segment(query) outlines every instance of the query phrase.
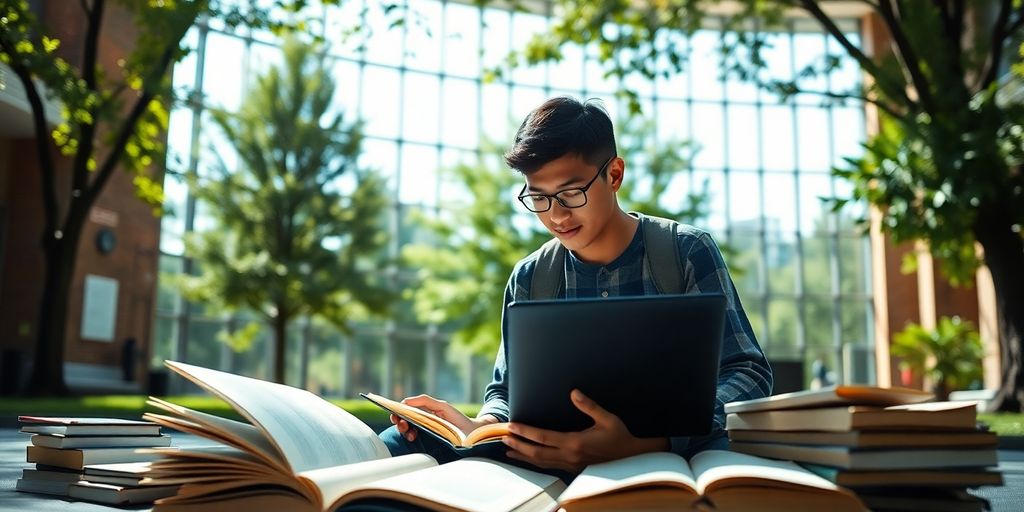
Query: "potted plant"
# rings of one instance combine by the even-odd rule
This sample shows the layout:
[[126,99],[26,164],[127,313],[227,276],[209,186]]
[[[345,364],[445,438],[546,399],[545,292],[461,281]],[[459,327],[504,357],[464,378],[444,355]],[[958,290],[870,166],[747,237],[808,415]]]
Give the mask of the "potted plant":
[[918,324],[911,323],[901,332],[894,334],[891,350],[892,355],[899,357],[901,370],[908,370],[924,377],[934,385],[934,392],[938,400],[947,400],[951,391],[967,388],[974,383],[982,379],[982,362],[984,353],[979,334],[970,321],[962,321],[958,316],[940,318],[936,329],[926,329]]

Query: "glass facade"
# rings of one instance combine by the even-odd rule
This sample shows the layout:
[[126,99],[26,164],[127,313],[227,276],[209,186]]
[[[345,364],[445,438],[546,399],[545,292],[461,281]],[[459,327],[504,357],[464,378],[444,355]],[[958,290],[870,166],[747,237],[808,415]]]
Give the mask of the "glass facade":
[[[390,30],[395,14],[385,12],[376,2],[345,2],[343,7],[321,8],[323,36],[330,43],[329,61],[337,86],[333,107],[365,121],[366,142],[359,163],[388,177],[392,202],[389,218],[393,255],[405,244],[426,238],[409,219],[411,209],[444,211],[443,197],[456,197],[463,189],[439,170],[488,158],[481,148],[487,141],[506,146],[524,114],[551,96],[601,97],[616,121],[627,108],[614,94],[625,85],[636,91],[659,140],[691,139],[699,148],[687,169],[680,169],[661,203],[680,204],[691,193],[708,190],[709,215],[700,221],[727,250],[727,259],[758,339],[769,357],[805,385],[812,379],[811,368],[823,365],[836,381],[873,382],[873,311],[868,240],[852,223],[864,207],[852,204],[836,214],[820,199],[844,192],[846,185],[831,176],[829,168],[858,153],[865,134],[862,104],[823,105],[818,97],[802,97],[785,103],[747,83],[721,77],[717,47],[721,33],[712,26],[678,41],[692,52],[685,72],[650,81],[606,78],[593,48],[568,47],[561,62],[516,69],[503,80],[485,81],[481,69],[498,64],[510,49],[520,48],[532,34],[547,30],[546,16],[437,0],[408,0],[408,21]],[[491,356],[475,356],[448,342],[449,332],[412,322],[408,306],[400,306],[393,321],[361,325],[349,337],[315,320],[300,320],[293,326],[288,360],[289,384],[297,384],[303,346],[309,352],[308,387],[325,394],[350,396],[365,390],[399,396],[427,392],[453,400],[478,400],[490,373]],[[171,113],[168,168],[202,174],[217,153],[231,169],[236,159],[209,117],[207,108],[237,109],[251,77],[281,60],[279,42],[266,33],[228,33],[212,21],[194,26],[186,40],[195,50],[174,69],[175,87],[196,91],[191,101]],[[252,319],[217,317],[178,296],[172,283],[174,274],[195,271],[184,255],[183,233],[211,228],[206,205],[193,202],[183,181],[171,174],[165,184],[169,213],[163,220],[160,291],[154,342],[154,363],[171,356],[264,378],[269,373],[270,329],[264,329],[246,352],[234,352],[217,336]],[[768,63],[772,74],[793,77],[807,64],[838,50],[815,25],[793,20],[787,30],[772,34]],[[856,62],[844,61],[839,69],[807,86],[820,90],[845,91],[860,80]],[[394,270],[398,283],[413,283],[414,269]],[[851,19],[841,27],[859,42],[857,21]],[[354,26],[364,27],[360,35],[343,37]],[[537,222],[524,211],[522,222]]]

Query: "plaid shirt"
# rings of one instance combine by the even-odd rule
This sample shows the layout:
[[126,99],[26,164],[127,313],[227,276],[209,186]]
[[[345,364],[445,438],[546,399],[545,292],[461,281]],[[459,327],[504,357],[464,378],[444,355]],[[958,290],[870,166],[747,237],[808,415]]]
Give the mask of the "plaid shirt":
[[[679,255],[684,255],[684,277],[685,293],[722,293],[727,299],[726,314],[713,428],[711,433],[700,438],[679,437],[671,439],[672,452],[689,457],[703,445],[725,436],[725,422],[724,403],[768,396],[772,388],[772,372],[754,335],[719,249],[708,233],[681,223],[678,230]],[[633,239],[623,253],[608,265],[595,265],[581,261],[568,250],[565,260],[565,284],[561,297],[576,298],[651,295],[658,294],[648,268],[644,264],[644,249],[642,231],[638,226]],[[492,381],[485,389],[485,402],[479,414],[491,414],[506,422],[509,416],[506,356],[507,323],[504,317],[505,308],[513,301],[529,300],[529,289],[539,250],[520,261],[513,270],[505,290],[502,325],[502,343],[496,358]]]

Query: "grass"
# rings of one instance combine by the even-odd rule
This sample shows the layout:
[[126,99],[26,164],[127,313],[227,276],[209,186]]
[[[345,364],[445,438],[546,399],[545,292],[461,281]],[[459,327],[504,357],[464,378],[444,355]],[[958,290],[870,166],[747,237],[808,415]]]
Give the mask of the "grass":
[[[75,416],[107,416],[129,418],[139,418],[143,412],[156,410],[145,405],[145,397],[113,395],[60,398],[0,398],[0,418],[22,415]],[[167,401],[196,410],[216,415],[238,419],[238,414],[226,403],[214,396],[166,396]],[[979,413],[979,420],[987,424],[1001,436],[1024,436],[1024,413]],[[387,413],[369,402],[360,400],[329,400],[334,404],[351,413],[368,425],[385,425],[389,423]],[[466,414],[472,416],[478,411],[479,405],[455,405]]]
[[[22,415],[116,417],[138,419],[144,412],[157,410],[146,405],[146,397],[133,395],[105,395],[62,398],[0,398],[0,418]],[[181,396],[162,397],[168,401],[192,409],[211,414],[240,420],[239,415],[228,404],[216,397],[187,395]],[[365,400],[328,400],[351,413],[368,425],[384,425],[389,423],[387,412]],[[480,406],[468,405],[455,405],[467,415],[475,415]]]

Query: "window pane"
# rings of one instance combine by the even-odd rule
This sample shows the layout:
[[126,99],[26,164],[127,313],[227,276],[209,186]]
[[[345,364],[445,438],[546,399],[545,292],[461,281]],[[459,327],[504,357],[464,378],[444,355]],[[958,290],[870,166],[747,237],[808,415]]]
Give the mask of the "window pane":
[[796,285],[797,262],[795,242],[792,238],[792,234],[769,231],[766,235],[765,262],[770,289],[772,293],[791,294],[797,292]]
[[804,311],[806,324],[806,343],[808,347],[817,347],[826,349],[830,349],[835,346],[834,340],[833,323],[833,314],[834,306],[831,300],[809,299],[805,301]]
[[761,108],[763,128],[762,135],[763,166],[767,170],[790,171],[795,169],[793,118],[792,109],[788,106],[766,105]]
[[841,292],[845,294],[866,294],[870,288],[869,259],[870,255],[868,239],[861,237],[839,237],[840,287]]
[[804,286],[806,292],[827,297],[832,293],[830,259],[830,246],[832,242],[831,238],[810,236],[803,239]]
[[440,114],[442,118],[442,134],[441,143],[451,146],[455,146],[469,149],[478,147],[480,130],[478,118],[478,89],[475,82],[457,79],[450,79],[443,82],[444,104]]
[[449,2],[445,4],[445,25],[444,46],[445,72],[454,75],[468,77],[475,77],[480,75],[480,65],[479,44],[481,32],[480,10],[472,6]]
[[434,144],[438,143],[438,131],[440,123],[439,103],[441,99],[440,92],[440,85],[438,77],[419,73],[407,72],[405,76],[403,109],[403,137],[409,141]]
[[760,235],[757,231],[743,230],[738,230],[733,232],[729,245],[733,253],[728,255],[727,263],[737,289],[743,297],[762,293],[761,256],[763,250]]
[[405,20],[406,38],[405,65],[411,69],[435,72],[440,72],[442,34],[441,30],[442,14],[442,4],[436,0],[408,0],[407,20]]
[[760,230],[760,224],[761,191],[759,174],[755,172],[731,171],[729,174],[730,196],[729,206],[730,210],[730,221],[734,228]]
[[402,169],[399,199],[402,203],[434,206],[436,204],[437,192],[437,171],[438,167],[437,152],[435,147],[412,144],[404,144],[402,151]]
[[795,233],[797,229],[795,183],[793,173],[775,173],[769,172],[764,175],[765,197],[770,199],[765,202],[765,223],[767,228],[777,232]]
[[768,342],[772,354],[789,354],[798,353],[797,323],[799,319],[796,301],[781,299],[774,299],[769,302],[768,313],[768,327],[769,333]]
[[756,170],[760,167],[760,130],[758,126],[759,118],[756,107],[745,105],[731,105],[728,109],[728,138],[729,168],[734,169]]
[[236,111],[240,104],[240,100],[243,96],[243,70],[242,66],[245,61],[245,49],[243,41],[239,38],[214,32],[210,32],[207,37],[203,81],[203,92],[205,101],[207,105],[232,111]]
[[815,171],[826,172],[831,169],[830,132],[830,124],[827,111],[819,108],[801,107],[797,109],[797,118],[798,140],[797,147],[799,168],[804,171]]
[[698,147],[694,164],[699,167],[721,168],[725,166],[724,125],[724,116],[723,107],[719,104],[695,103],[693,109],[695,131],[692,136]]
[[394,138],[398,137],[398,128],[399,114],[398,110],[399,98],[399,73],[392,69],[374,66],[367,66],[364,71],[362,89],[363,93],[362,110],[362,116],[366,123],[366,134],[376,136]]
[[711,30],[703,29],[697,31],[691,38],[691,50],[690,57],[687,67],[689,71],[692,98],[696,100],[721,100],[723,96],[723,86],[720,78],[721,74],[719,52],[720,32]]

